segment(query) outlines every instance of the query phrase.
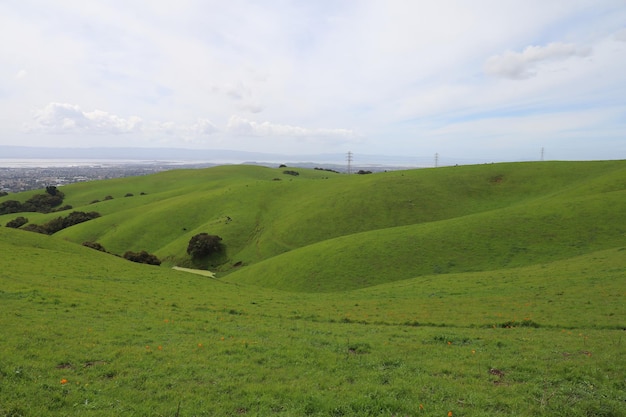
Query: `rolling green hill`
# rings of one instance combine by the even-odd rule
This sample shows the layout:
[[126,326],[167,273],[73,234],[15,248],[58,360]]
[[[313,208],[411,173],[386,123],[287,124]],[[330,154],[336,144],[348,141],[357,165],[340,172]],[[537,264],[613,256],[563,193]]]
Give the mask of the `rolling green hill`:
[[[65,187],[66,201],[76,210],[100,212],[103,217],[57,232],[57,237],[77,243],[96,240],[113,253],[144,250],[154,253],[169,265],[194,266],[185,252],[189,238],[202,231],[222,236],[227,255],[202,263],[232,281],[300,291],[329,291],[356,288],[428,274],[491,270],[547,262],[623,245],[626,229],[621,215],[626,211],[626,163],[622,161],[497,164],[389,172],[371,175],[350,176],[315,170],[298,169],[299,176],[285,175],[281,169],[247,166],[228,166],[197,170],[176,170],[148,176],[78,184]],[[42,223],[60,214],[29,214],[30,222]],[[0,221],[11,218],[5,214]]]
[[[403,171],[351,176],[298,168],[299,176],[285,175],[282,169],[240,166],[165,172],[148,176],[75,184],[61,188],[74,210],[99,212],[102,216],[49,236],[3,227],[20,214],[36,225],[70,212],[8,214],[0,218],[0,416],[134,415],[139,416],[419,416],[626,416],[626,364],[623,360],[626,301],[626,161],[497,164]],[[190,237],[202,231],[222,236],[227,253],[195,264],[217,270],[217,279],[170,269],[170,265],[195,266],[185,251]],[[86,240],[100,242],[113,254],[147,249],[165,261],[161,266],[142,265],[79,245]],[[24,201],[35,192],[0,197]]]

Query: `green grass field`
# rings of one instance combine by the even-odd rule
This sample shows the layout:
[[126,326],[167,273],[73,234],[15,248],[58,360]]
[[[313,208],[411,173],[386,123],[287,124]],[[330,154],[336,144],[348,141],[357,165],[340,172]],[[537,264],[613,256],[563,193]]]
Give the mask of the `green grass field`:
[[[298,169],[299,177],[284,175],[280,169],[239,166],[165,172],[150,176],[83,183],[63,187],[67,203],[82,211],[98,211],[103,216],[49,236],[0,227],[0,416],[449,416],[626,416],[626,162],[620,161],[499,164],[390,172],[361,176]],[[226,254],[196,263],[184,253],[190,237],[202,231],[222,236]],[[138,264],[79,245],[86,240],[98,241],[112,253],[147,249],[165,261],[160,267]],[[38,225],[64,213],[19,213]],[[211,268],[215,278],[172,269],[173,266]],[[32,192],[0,198],[25,200]],[[19,214],[0,216],[1,226]]]

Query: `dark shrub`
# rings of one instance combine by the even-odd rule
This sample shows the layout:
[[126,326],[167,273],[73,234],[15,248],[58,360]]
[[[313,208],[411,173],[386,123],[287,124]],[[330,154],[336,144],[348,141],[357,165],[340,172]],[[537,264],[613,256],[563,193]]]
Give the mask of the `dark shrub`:
[[48,234],[53,234],[61,230],[72,226],[77,224],[91,220],[95,218],[100,217],[100,214],[96,212],[90,212],[88,213],[84,212],[74,211],[64,218],[59,217],[48,222],[43,226],[48,230]]
[[57,188],[56,186],[47,186],[46,189],[46,193],[52,196],[55,196],[59,194],[62,194]]
[[300,174],[296,171],[290,170],[287,170],[283,171],[283,174],[295,176],[297,176]]
[[194,258],[199,258],[210,255],[217,252],[221,251],[221,246],[220,242],[222,238],[216,235],[210,235],[207,233],[201,233],[196,235],[191,238],[188,245],[187,252],[190,255]]
[[53,219],[41,226],[33,224],[29,224],[21,230],[32,231],[51,235],[63,229],[101,216],[96,212],[90,212],[88,213],[75,211],[64,217],[58,217]]
[[21,230],[22,230],[39,233],[44,234],[48,234],[48,232],[46,228],[42,226],[35,224],[30,223],[32,224],[28,224],[20,229]]
[[17,213],[23,211],[22,209],[22,205],[19,201],[13,200],[8,200],[1,203],[0,204],[0,215],[5,214]]
[[23,203],[23,204],[15,200],[8,200],[0,204],[0,214],[6,214],[22,212],[36,212],[47,213],[51,212],[53,208],[58,206],[63,202],[64,194],[56,189],[56,187],[47,187],[45,194],[38,194],[33,196]]
[[114,198],[110,195],[108,195],[104,197],[105,202],[107,200],[111,200]]
[[27,223],[28,223],[28,219],[24,217],[20,216],[10,221],[6,224],[6,227],[14,228],[18,228],[22,226]]
[[64,227],[64,218],[60,217],[51,220],[46,223],[42,226],[46,231],[47,234],[52,234],[57,232],[63,229]]
[[137,252],[127,251],[123,256],[124,258],[133,262],[148,264],[153,265],[160,265],[161,261],[154,255],[144,251]]
[[131,197],[135,195],[132,193],[126,193],[124,197]]
[[0,191],[0,197],[2,197],[8,195],[8,192],[4,191]]
[[90,241],[85,241],[87,242],[83,242],[82,245],[102,252],[107,252],[105,248],[99,243]]

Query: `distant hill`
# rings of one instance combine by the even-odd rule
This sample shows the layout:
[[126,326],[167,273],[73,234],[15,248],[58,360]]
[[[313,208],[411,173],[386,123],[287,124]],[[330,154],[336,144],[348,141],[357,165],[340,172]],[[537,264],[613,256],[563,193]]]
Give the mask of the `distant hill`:
[[[270,153],[224,150],[168,148],[121,148],[117,147],[79,148],[34,147],[0,146],[0,164],[2,159],[87,159],[110,160],[165,161],[179,161],[212,163],[276,165],[283,163],[295,166],[312,168],[321,166],[343,170],[347,170],[346,154],[299,154],[291,155],[276,153]],[[377,155],[367,155],[359,154],[354,156],[354,170],[365,168],[380,170],[424,166],[431,166],[433,162],[432,157],[425,158],[401,156]]]

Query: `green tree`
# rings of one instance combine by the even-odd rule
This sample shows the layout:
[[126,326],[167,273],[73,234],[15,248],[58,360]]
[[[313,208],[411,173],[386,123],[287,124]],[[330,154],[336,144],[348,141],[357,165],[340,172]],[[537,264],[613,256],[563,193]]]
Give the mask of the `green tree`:
[[208,256],[214,253],[220,252],[222,248],[221,242],[222,238],[216,235],[210,235],[207,233],[201,233],[192,237],[189,242],[187,249],[187,253],[194,258],[199,258],[203,257]]
[[107,252],[107,251],[100,243],[91,241],[86,241],[82,243],[82,246],[88,247],[102,252]]
[[28,223],[28,219],[22,216],[20,216],[16,218],[8,222],[7,221],[6,227],[14,228],[18,228],[22,226],[27,223]]
[[160,265],[161,261],[154,255],[143,250],[139,252],[126,251],[122,257],[133,262],[142,263],[153,265]]
[[19,201],[13,200],[7,200],[1,203],[0,204],[0,215],[4,214],[17,213],[23,211],[22,209],[22,205]]

